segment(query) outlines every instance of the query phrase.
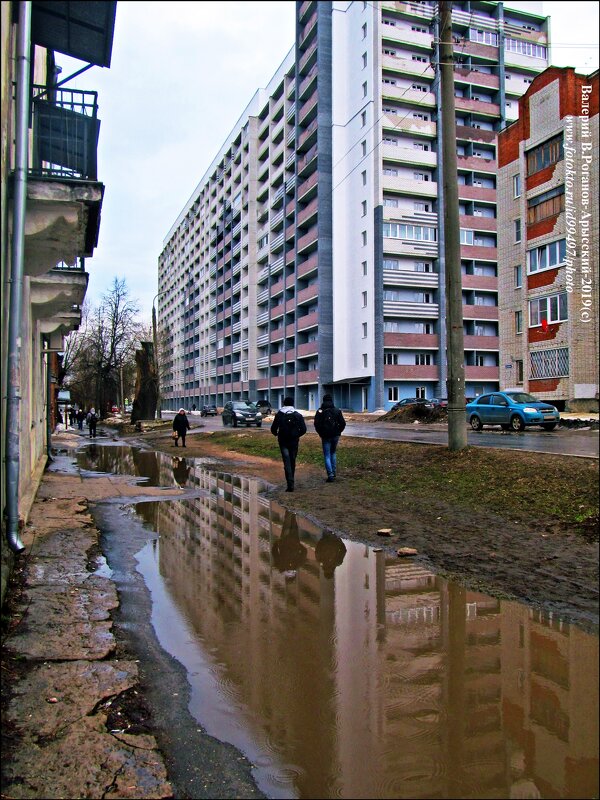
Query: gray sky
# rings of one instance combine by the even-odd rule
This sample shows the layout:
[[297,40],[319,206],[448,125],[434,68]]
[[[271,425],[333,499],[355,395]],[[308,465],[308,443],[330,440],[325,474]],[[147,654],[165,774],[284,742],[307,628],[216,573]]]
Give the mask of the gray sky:
[[[111,68],[93,67],[65,87],[97,90],[101,123],[99,147],[99,180],[105,184],[99,243],[93,258],[85,263],[90,276],[87,298],[94,305],[113,283],[114,277],[125,278],[132,298],[139,302],[142,318],[150,322],[152,302],[157,290],[157,265],[164,238],[257,89],[265,87],[294,43],[294,0],[258,2],[222,2],[196,1],[170,2],[118,0]],[[553,65],[572,66],[586,74],[598,68],[598,1],[581,2],[543,2],[543,12],[552,15]],[[64,78],[81,67],[81,62],[56,54]]]

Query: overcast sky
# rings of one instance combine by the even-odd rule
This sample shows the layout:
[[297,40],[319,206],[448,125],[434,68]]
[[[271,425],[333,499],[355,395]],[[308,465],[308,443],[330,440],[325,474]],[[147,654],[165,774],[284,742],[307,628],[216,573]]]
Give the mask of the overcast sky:
[[[139,302],[142,318],[149,323],[153,299],[157,291],[157,265],[164,238],[258,88],[265,88],[294,43],[294,1],[240,2],[160,2],[154,1],[118,0],[111,68],[93,67],[65,87],[97,90],[101,123],[98,160],[99,180],[105,184],[98,246],[85,268],[91,275],[86,299],[95,305],[117,277],[126,279],[131,298]],[[598,2],[591,0],[584,2],[543,2],[544,13],[552,15],[552,64],[573,67],[586,74],[598,68]],[[57,53],[57,61],[63,68],[62,79],[83,65]]]

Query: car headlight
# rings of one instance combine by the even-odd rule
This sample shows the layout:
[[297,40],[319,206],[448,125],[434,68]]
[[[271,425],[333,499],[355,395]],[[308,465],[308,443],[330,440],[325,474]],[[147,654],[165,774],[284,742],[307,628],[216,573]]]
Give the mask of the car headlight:
[[524,407],[523,411],[526,413],[531,413],[535,414],[539,413],[538,409],[531,407]]
[[236,411],[235,414],[236,417],[243,418],[243,413],[239,411]]

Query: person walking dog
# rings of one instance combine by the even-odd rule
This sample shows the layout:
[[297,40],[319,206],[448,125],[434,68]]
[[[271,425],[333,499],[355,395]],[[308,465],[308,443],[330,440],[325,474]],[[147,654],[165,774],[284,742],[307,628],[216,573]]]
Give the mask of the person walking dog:
[[178,441],[181,436],[182,442],[182,447],[186,447],[185,443],[187,430],[191,427],[184,408],[180,408],[178,413],[175,416],[173,420],[173,432],[174,446],[178,447]]
[[283,400],[283,404],[276,414],[271,427],[271,433],[277,437],[282,458],[287,485],[286,492],[294,492],[295,468],[300,437],[306,433],[306,424],[303,417],[294,407],[292,397],[286,396]]
[[321,439],[325,467],[327,472],[327,482],[334,482],[337,471],[337,457],[336,453],[339,439],[346,426],[344,417],[340,409],[335,407],[331,394],[325,394],[320,408],[316,412],[314,420],[314,427]]

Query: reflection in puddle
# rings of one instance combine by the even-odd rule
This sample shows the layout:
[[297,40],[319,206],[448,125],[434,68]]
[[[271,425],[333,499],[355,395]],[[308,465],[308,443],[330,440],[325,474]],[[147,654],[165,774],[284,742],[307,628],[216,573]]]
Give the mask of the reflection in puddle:
[[[153,596],[153,624],[162,645],[186,667],[191,688],[190,711],[210,734],[238,746],[253,762],[259,787],[270,797],[466,798],[473,797],[590,797],[598,795],[598,638],[515,602],[499,601],[443,580],[413,561],[400,561],[378,549],[340,539],[291,514],[262,495],[260,481],[215,472],[187,462],[186,486],[203,490],[203,497],[181,501],[139,503],[135,511],[161,535],[138,554],[139,568]],[[160,455],[160,472],[166,475],[174,468],[169,458]]]

